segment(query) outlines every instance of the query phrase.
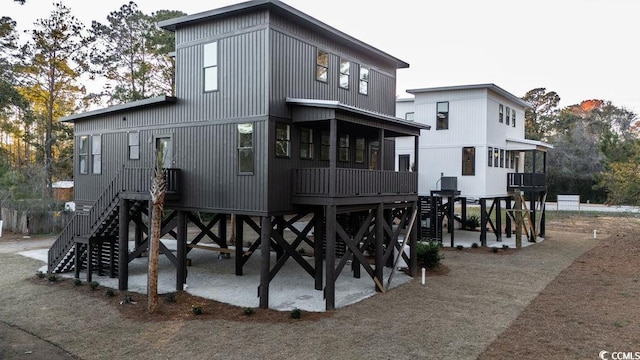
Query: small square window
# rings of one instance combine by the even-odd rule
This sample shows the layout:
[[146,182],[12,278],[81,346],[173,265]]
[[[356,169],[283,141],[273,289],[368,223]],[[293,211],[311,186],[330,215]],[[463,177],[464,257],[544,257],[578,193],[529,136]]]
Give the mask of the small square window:
[[405,113],[405,120],[409,121],[413,121],[415,120],[415,116],[414,112],[409,112]]

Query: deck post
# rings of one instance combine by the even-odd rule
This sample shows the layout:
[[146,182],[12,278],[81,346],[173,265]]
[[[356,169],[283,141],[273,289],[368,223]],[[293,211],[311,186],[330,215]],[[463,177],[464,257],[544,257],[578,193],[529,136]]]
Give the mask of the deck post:
[[271,216],[261,216],[261,269],[260,274],[259,297],[259,307],[265,309],[269,307],[269,286],[270,278],[269,280],[270,265],[271,229],[272,231],[271,222]]
[[335,309],[335,254],[336,232],[336,205],[330,205],[326,207],[326,231],[325,235],[326,239],[326,246],[325,259],[326,283],[324,297],[325,295],[326,310],[331,310]]
[[494,201],[495,201],[496,219],[496,240],[498,241],[502,241],[502,228],[501,230],[502,224],[501,199],[499,198],[495,198]]
[[[418,212],[413,224],[409,235],[410,247],[409,270],[409,275],[414,278],[417,274],[417,248],[418,230],[420,226],[420,217]],[[418,206],[419,202],[415,201],[412,206],[411,211],[415,211],[419,210]]]
[[236,249],[235,256],[235,276],[243,276],[243,245],[244,241],[243,236],[244,224],[244,217],[241,215],[235,215],[235,245]]
[[[507,215],[505,219],[505,234],[507,238],[511,238],[512,232],[512,224],[511,217]],[[505,200],[505,205],[506,213],[508,214],[511,209],[511,197],[506,197]]]
[[336,197],[337,177],[337,135],[337,119],[330,119],[330,140],[329,171],[329,197]]
[[323,258],[322,249],[324,234],[323,220],[323,216],[322,208],[320,208],[315,210],[314,215],[314,248],[315,288],[317,290],[322,290],[323,286]]
[[[130,220],[129,215],[129,200],[120,197],[119,202],[119,215],[118,255],[118,290],[123,291],[128,289],[128,268],[129,260],[128,256],[129,234],[129,224]],[[87,246],[90,252],[90,245]]]
[[[384,243],[384,224],[385,220],[384,207],[382,202],[377,205],[377,209],[375,223],[375,276],[379,284],[383,284],[384,251],[383,247]],[[381,291],[380,287],[376,285],[376,291]]]
[[176,285],[176,291],[182,291],[186,282],[186,256],[187,234],[187,220],[186,215],[184,211],[178,211],[177,218],[177,262]]
[[487,233],[486,228],[487,224],[486,203],[486,198],[481,198],[480,201],[481,212],[480,231],[480,238],[481,246],[485,247],[487,243],[486,240]]
[[529,206],[530,215],[532,226],[532,233],[530,238],[535,243],[537,239],[538,229],[536,229],[536,200],[537,194],[534,192],[529,192],[530,202],[530,208]]
[[[543,203],[541,203],[541,213],[540,215],[541,217],[539,233],[541,237],[545,237],[545,230],[546,210],[546,205]],[[541,202],[542,202],[543,199],[546,199],[546,192],[541,192],[540,194]]]

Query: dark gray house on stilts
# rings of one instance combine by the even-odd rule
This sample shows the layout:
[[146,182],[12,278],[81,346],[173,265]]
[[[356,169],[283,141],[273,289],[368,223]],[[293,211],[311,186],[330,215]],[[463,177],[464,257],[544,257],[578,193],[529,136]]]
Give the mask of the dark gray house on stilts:
[[[418,210],[418,171],[394,171],[395,137],[413,137],[416,155],[420,130],[430,127],[395,117],[396,71],[409,64],[345,34],[279,1],[257,0],[165,21],[158,26],[176,33],[176,97],[163,96],[74,115],[62,119],[74,125],[75,142],[74,163],[76,214],[49,251],[49,272],[86,272],[88,280],[95,271],[118,278],[121,291],[128,288],[128,263],[146,251],[149,237],[150,185],[156,162],[162,161],[168,184],[162,235],[177,240],[177,251],[160,248],[176,267],[176,290],[182,290],[187,277],[186,256],[204,237],[214,241],[216,250],[234,257],[236,275],[241,275],[248,257],[260,256],[259,307],[269,308],[269,284],[287,260],[298,262],[318,291],[324,290],[327,310],[335,308],[335,281],[349,262],[356,277],[364,268],[376,288],[383,290],[383,267],[391,265],[400,240],[410,242],[410,256],[400,251],[412,276],[416,274],[416,227],[408,224]],[[227,243],[227,221],[235,215],[236,247]],[[314,257],[310,260],[297,251],[303,243],[314,248]],[[365,258],[365,248],[375,248],[375,263]],[[200,230],[196,236],[187,235],[188,223]],[[295,240],[284,240],[285,228],[295,233]],[[253,244],[248,248],[239,246],[248,240]],[[278,254],[273,264],[271,252]],[[209,214],[204,221],[199,213]]]

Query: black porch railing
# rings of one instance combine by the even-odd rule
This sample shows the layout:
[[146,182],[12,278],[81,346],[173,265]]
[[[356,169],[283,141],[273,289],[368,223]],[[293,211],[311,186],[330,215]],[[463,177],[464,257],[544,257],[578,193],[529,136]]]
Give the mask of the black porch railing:
[[538,191],[546,189],[546,177],[544,173],[507,173],[507,191],[512,191],[518,189],[525,191]]
[[360,169],[340,168],[336,169],[335,189],[332,195],[331,190],[330,168],[307,168],[293,170],[293,196],[319,196],[350,197],[384,195],[406,195],[417,194],[418,188],[418,178],[416,172],[403,172]]

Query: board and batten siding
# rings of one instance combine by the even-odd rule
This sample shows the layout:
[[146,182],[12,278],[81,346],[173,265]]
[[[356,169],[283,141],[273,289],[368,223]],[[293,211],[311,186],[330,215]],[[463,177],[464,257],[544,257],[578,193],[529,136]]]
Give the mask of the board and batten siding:
[[[89,202],[95,201],[106,187],[123,167],[136,168],[151,168],[155,166],[154,159],[155,137],[171,137],[173,158],[171,166],[181,169],[181,199],[173,203],[174,207],[214,212],[235,210],[240,213],[258,213],[266,211],[266,190],[267,152],[266,139],[267,123],[264,119],[248,118],[225,123],[203,123],[199,125],[192,124],[172,127],[149,127],[137,129],[122,129],[102,132],[102,175],[79,174],[78,153],[78,136],[76,136],[74,171],[77,184],[74,188],[76,201]],[[254,173],[250,175],[240,175],[237,171],[237,123],[250,122],[254,124]],[[139,131],[140,145],[140,160],[130,160],[128,156],[128,131]]]
[[[333,48],[305,38],[295,37],[287,33],[271,29],[270,34],[270,52],[271,56],[270,71],[270,115],[281,117],[290,117],[290,110],[282,100],[287,97],[326,100],[336,100],[344,104],[388,115],[395,115],[395,69],[388,71],[381,71],[370,63],[368,58],[364,58],[359,54],[342,53],[339,49]],[[318,49],[329,52],[329,66],[328,79],[327,83],[316,80],[316,62]],[[339,75],[339,64],[341,59],[350,60],[350,76],[348,89],[340,88],[338,83]],[[358,90],[359,72],[360,66],[370,67],[370,73],[368,95],[360,94]]]

